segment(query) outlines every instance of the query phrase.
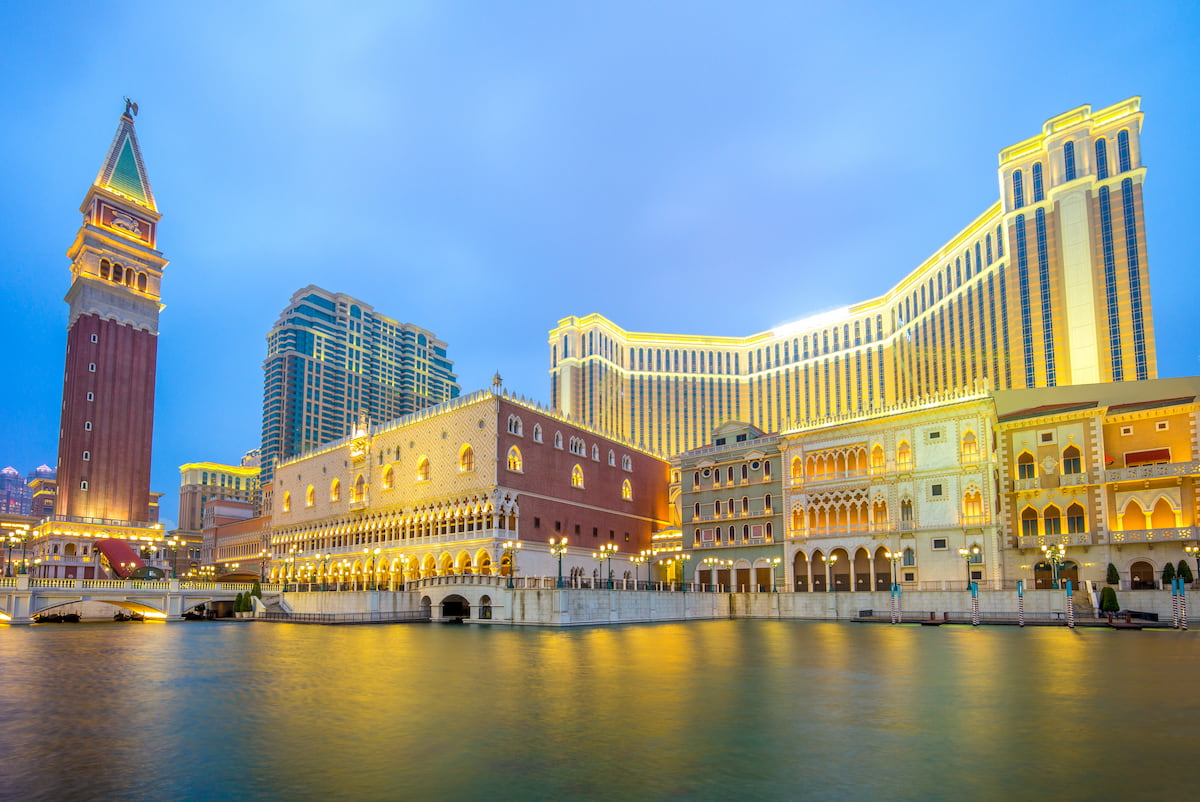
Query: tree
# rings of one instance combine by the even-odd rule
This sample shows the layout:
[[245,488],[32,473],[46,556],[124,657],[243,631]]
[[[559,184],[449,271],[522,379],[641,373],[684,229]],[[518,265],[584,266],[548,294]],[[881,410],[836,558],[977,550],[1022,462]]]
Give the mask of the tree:
[[255,580],[252,585],[250,595],[254,596],[261,600],[262,598],[262,591],[260,582],[257,580]]
[[234,601],[233,608],[233,613],[240,613],[244,611],[244,594],[240,591],[236,596]]
[[1170,562],[1166,562],[1162,571],[1162,581],[1164,586],[1174,580],[1175,576],[1175,566]]
[[1107,569],[1107,577],[1106,581],[1108,585],[1118,585],[1120,582],[1120,576],[1117,568],[1110,562]]
[[1101,612],[1112,613],[1119,612],[1120,608],[1115,589],[1110,586],[1106,586],[1101,589],[1100,602]]
[[1193,575],[1189,564],[1187,560],[1181,559],[1178,563],[1176,574],[1180,578],[1186,583],[1193,583]]

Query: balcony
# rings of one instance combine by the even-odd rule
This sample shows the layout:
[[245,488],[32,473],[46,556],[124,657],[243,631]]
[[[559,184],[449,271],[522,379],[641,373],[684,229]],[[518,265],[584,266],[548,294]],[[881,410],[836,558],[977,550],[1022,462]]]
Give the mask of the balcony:
[[1018,536],[1018,548],[1035,548],[1040,549],[1043,545],[1050,546],[1061,544],[1065,546],[1085,546],[1093,544],[1093,535],[1089,533],[1066,533],[1068,534],[1023,536]]
[[792,476],[791,481],[793,486],[820,484],[827,484],[841,482],[848,482],[866,479],[871,473],[865,469],[850,471],[840,471],[816,475]]
[[1041,485],[1040,478],[1036,477],[1031,478],[1015,479],[1013,482],[1013,489],[1017,492],[1041,489]]
[[1060,475],[1059,487],[1078,486],[1089,484],[1087,472],[1082,473],[1066,474]]
[[369,493],[364,492],[360,495],[352,498],[349,504],[349,510],[359,510],[367,508],[369,505]]
[[[1197,527],[1192,527],[1162,528],[1142,530],[1115,531],[1109,533],[1109,543],[1114,544],[1170,542],[1197,540]],[[1155,467],[1168,467],[1166,466],[1151,466]]]
[[1191,462],[1168,463],[1109,470],[1105,472],[1106,482],[1118,482],[1149,479],[1181,477],[1200,474],[1200,461],[1189,461]]

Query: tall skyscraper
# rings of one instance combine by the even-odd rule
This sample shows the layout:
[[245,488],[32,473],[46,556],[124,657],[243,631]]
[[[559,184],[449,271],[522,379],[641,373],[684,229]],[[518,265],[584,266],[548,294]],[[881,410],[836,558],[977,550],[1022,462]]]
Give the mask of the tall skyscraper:
[[702,336],[628,332],[598,314],[564,318],[550,334],[552,404],[590,427],[618,435],[659,454],[673,454],[700,446],[717,425],[735,418],[768,431],[875,415],[980,388],[1013,389],[1156,378],[1156,365],[1142,201],[1145,173],[1139,141],[1143,115],[1136,97],[1099,110],[1084,105],[1048,120],[1039,134],[1000,153],[1000,198],[883,295],[748,337]]
[[142,523],[150,520],[150,479],[160,288],[166,261],[156,247],[157,223],[161,217],[145,169],[134,128],[135,104],[128,103],[99,172],[80,209],[85,218],[67,255],[71,260],[72,283],[66,297],[70,310],[59,446],[57,516]]
[[389,318],[356,298],[310,285],[296,292],[269,334],[264,386],[261,465],[263,485],[272,480],[275,464],[350,434],[360,418],[376,425],[458,396],[460,389],[444,344],[426,329]]

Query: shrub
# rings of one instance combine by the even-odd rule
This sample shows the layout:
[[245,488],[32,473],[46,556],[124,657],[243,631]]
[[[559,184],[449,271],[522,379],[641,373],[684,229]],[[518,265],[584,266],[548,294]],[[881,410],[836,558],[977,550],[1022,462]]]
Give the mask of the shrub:
[[1180,578],[1186,583],[1193,583],[1193,575],[1188,561],[1181,559],[1178,564],[1176,574]]
[[1119,612],[1120,608],[1115,589],[1110,586],[1106,586],[1101,589],[1100,602],[1101,611],[1106,613],[1113,612]]
[[250,595],[254,596],[261,600],[262,598],[262,591],[260,582],[257,580],[255,580],[252,585]]
[[1106,582],[1110,585],[1118,585],[1120,582],[1120,576],[1117,568],[1109,562],[1107,570],[1107,577]]
[[1161,576],[1164,586],[1173,581],[1175,577],[1175,567],[1171,562],[1167,562],[1164,566],[1162,572],[1162,576]]
[[240,591],[235,598],[233,606],[233,613],[239,613],[244,612],[245,595]]

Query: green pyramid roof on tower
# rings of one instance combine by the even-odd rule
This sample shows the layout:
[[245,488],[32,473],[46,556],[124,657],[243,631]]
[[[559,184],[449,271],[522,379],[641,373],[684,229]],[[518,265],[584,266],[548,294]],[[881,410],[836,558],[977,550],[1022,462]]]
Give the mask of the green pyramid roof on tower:
[[153,193],[147,176],[134,129],[134,119],[128,114],[122,114],[118,129],[95,181],[95,186],[114,192],[145,208],[157,211]]

